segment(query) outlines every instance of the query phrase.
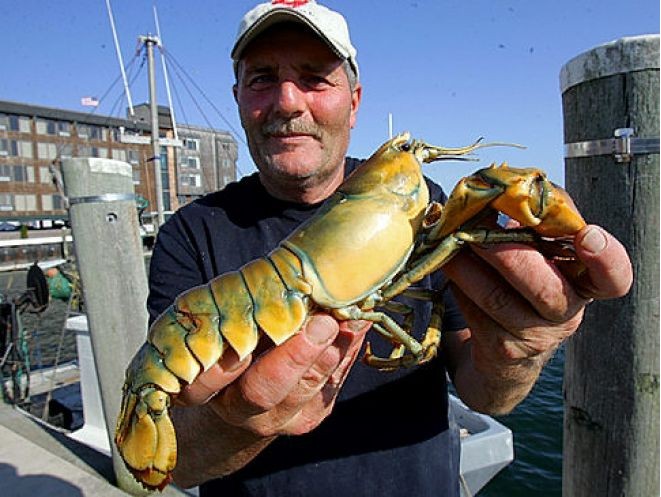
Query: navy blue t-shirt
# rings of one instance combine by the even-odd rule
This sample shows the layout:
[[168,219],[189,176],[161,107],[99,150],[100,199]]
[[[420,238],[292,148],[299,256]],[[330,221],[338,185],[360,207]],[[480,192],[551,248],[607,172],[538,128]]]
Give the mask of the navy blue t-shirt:
[[[457,428],[449,413],[445,366],[442,355],[425,365],[392,373],[383,373],[359,363],[354,366],[347,378],[331,415],[309,434],[278,438],[244,468],[226,477],[207,482],[200,487],[200,497],[363,497],[459,497],[459,440]],[[182,292],[266,254],[298,226],[316,212],[320,205],[302,205],[279,200],[269,195],[254,174],[179,209],[159,231],[150,266],[148,307],[151,322]],[[456,331],[466,326],[451,296],[447,293],[443,326],[445,332]],[[421,338],[430,315],[430,304],[403,299],[416,308],[415,336]],[[376,354],[382,356],[389,354],[391,346],[373,331],[367,336]],[[443,278],[440,272],[422,280],[417,286],[439,288]],[[428,181],[432,198],[443,201],[445,197],[439,186]],[[346,175],[356,168],[360,161],[348,158],[346,162]]]

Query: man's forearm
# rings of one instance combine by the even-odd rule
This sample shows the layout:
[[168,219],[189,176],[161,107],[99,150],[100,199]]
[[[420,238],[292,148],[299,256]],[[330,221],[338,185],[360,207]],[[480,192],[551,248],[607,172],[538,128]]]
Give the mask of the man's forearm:
[[525,398],[532,388],[538,378],[545,363],[552,355],[554,351],[549,351],[530,358],[514,360],[507,363],[502,362],[498,363],[479,357],[480,351],[474,348],[470,341],[463,346],[461,353],[466,355],[459,363],[453,379],[456,390],[463,401],[472,409],[488,414],[499,415],[508,413]]
[[263,437],[249,431],[227,424],[206,405],[195,407],[182,407],[174,408],[172,413],[177,435],[178,451],[178,461],[174,473],[174,479],[177,484],[185,488],[201,484],[206,481],[233,473],[247,464],[277,437]]

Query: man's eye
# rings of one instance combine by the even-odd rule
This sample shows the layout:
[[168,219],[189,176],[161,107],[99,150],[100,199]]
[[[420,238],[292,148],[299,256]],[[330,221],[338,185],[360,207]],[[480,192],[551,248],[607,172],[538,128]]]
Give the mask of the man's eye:
[[248,81],[248,86],[253,89],[257,89],[265,87],[271,84],[275,81],[275,77],[270,75],[256,75],[258,76],[251,77]]
[[321,76],[311,75],[304,78],[305,83],[308,87],[315,88],[322,88],[328,86],[329,84],[328,80]]

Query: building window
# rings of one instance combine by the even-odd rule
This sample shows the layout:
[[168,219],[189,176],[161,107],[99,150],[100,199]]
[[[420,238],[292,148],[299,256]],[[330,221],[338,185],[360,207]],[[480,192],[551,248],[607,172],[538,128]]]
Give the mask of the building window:
[[64,200],[60,194],[41,194],[41,201],[42,211],[46,211],[61,210],[65,208],[64,204]]
[[33,150],[32,143],[28,141],[19,141],[18,143],[19,155],[20,157],[27,158],[33,158]]
[[60,210],[65,208],[63,199],[61,195],[59,194],[54,194],[52,197],[53,204],[53,208],[56,210]]
[[0,165],[0,182],[12,182],[10,181],[21,183],[34,183],[35,180],[34,175],[34,168],[31,166],[25,166],[21,164],[15,165]]
[[78,148],[78,156],[82,157],[108,158],[108,149],[104,147],[98,147],[79,145]]
[[180,176],[180,179],[182,186],[197,187],[201,187],[201,176],[198,174],[186,174]]
[[10,154],[10,151],[11,143],[13,143],[15,148],[15,141],[11,141],[6,139],[0,139],[0,156],[17,155],[14,153]]
[[64,158],[71,158],[73,153],[73,149],[72,144],[61,144],[59,147],[59,157]]
[[111,149],[111,155],[112,159],[118,160],[126,162],[126,151],[122,149]]
[[89,130],[89,126],[87,125],[77,123],[76,126],[77,134],[79,138],[89,138],[89,134],[90,134]]
[[48,135],[55,136],[70,136],[70,131],[71,127],[69,122],[63,121],[48,120],[42,119],[38,119],[36,123],[36,129],[38,134]]
[[70,123],[61,121],[59,121],[55,123],[56,133],[57,135],[62,136],[70,136]]
[[14,211],[13,195],[9,194],[0,194],[0,211]]
[[41,198],[42,211],[52,211],[53,209],[53,196],[49,194],[43,194],[42,193]]
[[107,129],[100,126],[83,124],[77,124],[76,127],[79,138],[85,138],[93,140],[101,140],[105,141],[107,138]]
[[15,132],[30,133],[30,119],[29,117],[0,113],[0,130],[15,131]]
[[133,184],[135,185],[139,185],[141,177],[140,170],[136,169],[133,169],[132,173],[133,180]]
[[139,163],[139,161],[140,155],[138,151],[134,150],[127,150],[127,154],[128,162],[135,164]]
[[14,206],[16,211],[36,211],[36,195],[25,195],[16,194],[14,197]]
[[200,158],[198,157],[187,157],[185,160],[185,166],[191,168],[199,169],[200,167]]
[[4,139],[0,139],[0,156],[15,156],[27,158],[33,158],[32,143],[28,141],[21,141]]
[[92,151],[93,157],[104,158],[108,158],[108,149],[104,147],[92,147]]
[[52,183],[52,176],[50,171],[48,167],[40,166],[39,169],[39,173],[40,183],[43,184],[48,184]]
[[184,146],[187,150],[194,151],[199,151],[199,147],[200,139],[186,138],[184,140]]
[[13,167],[12,165],[13,172],[12,170],[12,175],[15,182],[27,182],[27,176],[25,168],[21,165],[14,165]]
[[43,143],[39,142],[37,145],[37,155],[39,159],[47,159],[51,160],[57,158],[57,148],[56,144],[52,143]]

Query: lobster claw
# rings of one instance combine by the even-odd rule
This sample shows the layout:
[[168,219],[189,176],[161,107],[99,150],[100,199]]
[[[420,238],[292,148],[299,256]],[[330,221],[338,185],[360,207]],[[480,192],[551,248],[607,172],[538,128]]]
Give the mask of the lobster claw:
[[533,228],[540,236],[557,237],[573,235],[582,229],[586,224],[572,200],[564,189],[552,183],[541,170],[533,168],[519,169],[511,169],[504,162],[501,166],[491,165],[460,181],[453,191],[443,210],[438,228],[439,232],[434,236],[443,237],[456,230],[487,207],[497,210],[517,221],[523,226]]

